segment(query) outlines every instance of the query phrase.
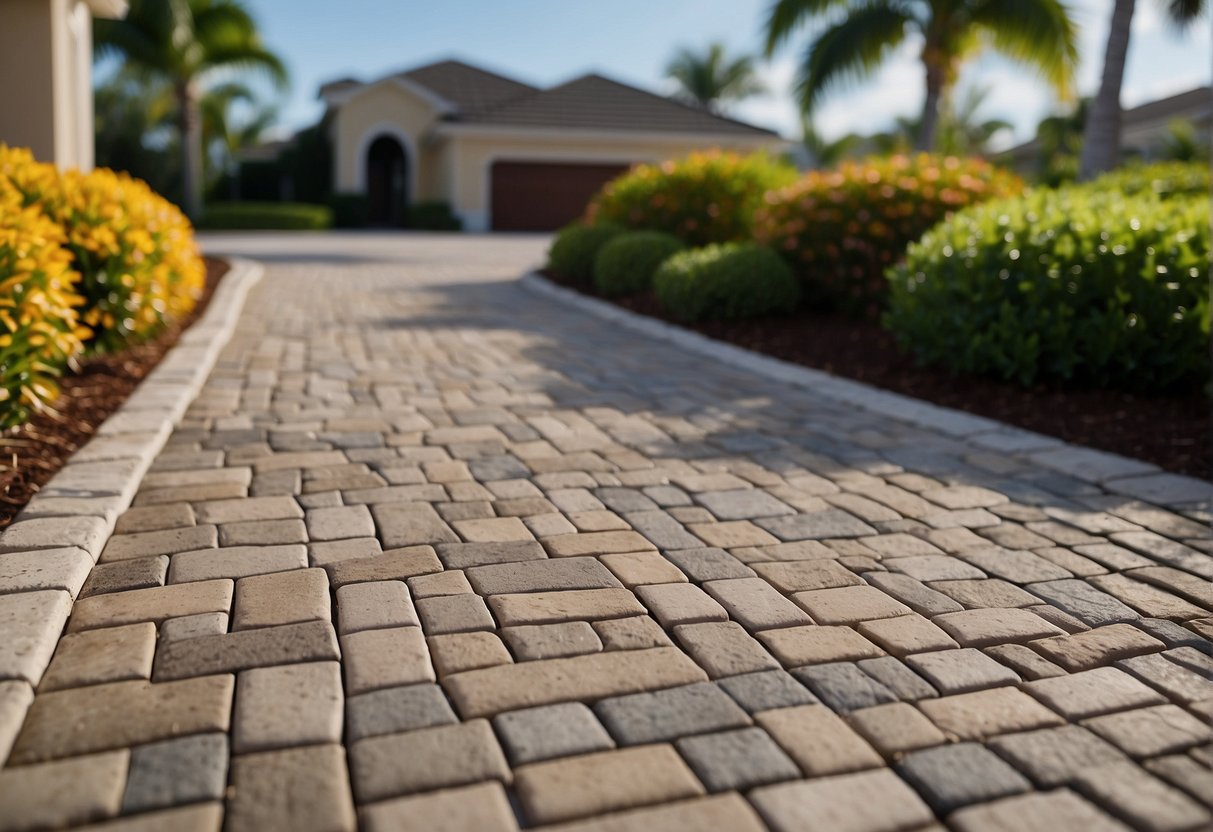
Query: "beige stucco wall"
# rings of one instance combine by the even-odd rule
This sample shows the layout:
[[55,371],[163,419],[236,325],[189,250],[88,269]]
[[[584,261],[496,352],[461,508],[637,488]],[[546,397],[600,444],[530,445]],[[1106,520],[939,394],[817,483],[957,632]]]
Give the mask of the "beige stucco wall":
[[30,147],[37,158],[66,167],[91,168],[94,162],[91,21],[89,6],[82,0],[0,0],[0,140],[11,145]]
[[722,144],[718,141],[688,138],[672,140],[628,136],[621,133],[609,138],[529,135],[524,137],[455,135],[448,138],[451,176],[448,191],[455,213],[463,219],[465,229],[477,231],[491,227],[489,183],[491,165],[498,161],[548,161],[602,163],[641,163],[676,158],[697,150],[716,148],[754,151],[763,147],[776,148],[782,143],[777,139]]
[[440,198],[434,191],[436,156],[435,149],[425,142],[427,132],[438,116],[438,111],[432,104],[388,80],[363,91],[341,105],[335,116],[333,131],[335,169],[334,180],[336,191],[344,193],[365,193],[365,175],[366,155],[371,142],[380,135],[395,136],[405,148],[409,169],[410,201]]

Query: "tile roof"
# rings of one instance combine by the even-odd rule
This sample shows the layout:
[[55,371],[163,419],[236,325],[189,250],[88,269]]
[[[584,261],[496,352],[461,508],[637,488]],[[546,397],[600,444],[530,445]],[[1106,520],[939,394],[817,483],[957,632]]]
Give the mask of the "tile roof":
[[[446,60],[387,76],[405,79],[426,89],[454,105],[454,111],[444,116],[448,122],[475,125],[528,128],[559,128],[577,130],[641,130],[653,132],[719,134],[756,137],[777,136],[776,132],[715,114],[596,74],[588,74],[552,88],[544,90],[456,60]],[[352,79],[340,79],[320,87],[322,98],[333,92],[340,94],[363,85]]]
[[460,111],[471,112],[494,106],[538,91],[535,87],[455,60],[446,60],[398,73],[398,77],[402,77],[422,86],[455,105]]
[[495,106],[460,114],[453,120],[471,124],[524,127],[557,127],[569,129],[619,130],[638,129],[649,131],[684,133],[723,133],[756,136],[775,135],[772,131],[731,119],[594,74],[589,74],[552,88],[516,98]]

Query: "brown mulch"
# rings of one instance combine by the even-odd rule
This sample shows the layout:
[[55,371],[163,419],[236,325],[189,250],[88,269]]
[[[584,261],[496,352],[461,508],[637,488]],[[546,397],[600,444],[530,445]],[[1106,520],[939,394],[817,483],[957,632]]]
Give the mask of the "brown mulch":
[[[651,292],[640,296],[609,300],[631,311],[687,327],[708,336],[785,360],[948,407],[1005,422],[1071,442],[1151,462],[1169,471],[1213,480],[1210,401],[1199,389],[1187,395],[1146,396],[1106,389],[1081,389],[1041,383],[1030,388],[980,376],[958,375],[942,369],[922,367],[876,322],[851,320],[842,316],[808,310],[789,317],[685,325],[664,312]],[[601,298],[593,288],[559,280],[563,286]]]
[[228,269],[227,262],[206,258],[207,280],[203,295],[190,315],[154,340],[117,354],[93,357],[82,363],[79,373],[67,375],[60,380],[61,395],[52,405],[53,412],[36,414],[29,423],[0,433],[0,528],[7,526],[26,503],[63,465],[71,454],[90,439],[99,425],[120,407],[137,386],[155,367],[180,336],[205,310],[221,277]]

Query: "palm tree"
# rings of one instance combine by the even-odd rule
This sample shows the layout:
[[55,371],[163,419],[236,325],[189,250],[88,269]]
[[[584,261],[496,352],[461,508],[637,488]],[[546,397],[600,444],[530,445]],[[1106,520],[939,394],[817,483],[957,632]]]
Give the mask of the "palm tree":
[[[1083,149],[1080,157],[1079,176],[1080,180],[1088,180],[1116,166],[1119,158],[1121,134],[1121,112],[1120,95],[1136,0],[1115,0],[1105,54],[1103,70],[1099,89],[1092,103],[1083,136]],[[1164,0],[1167,15],[1176,27],[1184,29],[1204,12],[1208,5],[1207,0]]]
[[1076,31],[1064,0],[775,0],[768,17],[766,51],[770,55],[803,24],[825,17],[825,24],[811,41],[800,68],[798,90],[802,110],[810,112],[822,96],[842,82],[872,75],[890,51],[900,45],[914,32],[923,40],[921,59],[925,71],[926,92],[916,144],[922,150],[933,148],[942,103],[955,83],[962,63],[985,45],[1034,68],[1063,95],[1068,95],[1077,58]]
[[935,149],[951,155],[988,155],[989,144],[993,137],[1004,130],[1010,130],[1013,126],[1009,121],[997,118],[982,119],[978,112],[984,104],[990,92],[989,88],[973,86],[966,90],[959,103],[954,105],[951,101],[946,102],[939,122],[938,139]]
[[262,45],[254,20],[239,0],[132,0],[125,20],[95,20],[94,36],[99,55],[116,54],[128,63],[171,84],[177,103],[182,154],[182,175],[185,209],[191,217],[198,218],[202,207],[203,165],[202,119],[199,105],[207,83],[216,72],[251,69],[265,73],[280,87],[286,85],[287,73],[281,60]]
[[[259,104],[252,90],[239,82],[225,82],[207,90],[201,99],[199,107],[203,124],[203,142],[206,159],[210,163],[215,173],[209,178],[212,183],[221,179],[233,177],[236,171],[236,157],[239,152],[258,143],[265,132],[278,117],[275,107]],[[239,102],[252,109],[244,119],[233,118],[233,108]]]
[[850,133],[833,140],[826,140],[806,119],[803,124],[802,143],[812,158],[813,165],[817,168],[833,168],[840,162],[856,153],[863,146],[864,138],[858,134]]
[[756,76],[752,58],[745,56],[732,57],[727,55],[722,43],[712,43],[703,54],[683,47],[667,65],[666,74],[678,83],[680,89],[677,96],[691,104],[712,112],[719,112],[721,106],[765,91],[765,87]]

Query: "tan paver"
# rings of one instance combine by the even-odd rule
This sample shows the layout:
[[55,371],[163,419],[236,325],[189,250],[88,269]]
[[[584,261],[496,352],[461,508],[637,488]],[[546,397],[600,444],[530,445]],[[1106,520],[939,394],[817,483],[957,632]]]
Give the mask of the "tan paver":
[[257,753],[237,757],[233,760],[231,777],[232,787],[225,817],[225,829],[235,832],[254,832],[274,828],[321,832],[349,832],[355,828],[356,822],[343,749],[337,745],[321,745]]
[[487,782],[474,785],[447,789],[420,795],[393,799],[372,804],[360,812],[360,819],[367,832],[461,832],[466,829],[481,832],[516,832],[518,827],[504,789],[499,782]]
[[238,630],[285,625],[313,621],[329,621],[330,609],[327,577],[324,570],[314,568],[242,578],[236,582],[232,622],[232,629]]
[[823,705],[806,705],[765,711],[756,715],[756,720],[792,758],[808,776],[815,777],[878,767],[883,764],[880,755],[861,737],[847,726],[843,720]]
[[62,638],[39,689],[49,691],[101,683],[150,678],[156,641],[156,627],[151,621],[138,624],[68,634]]
[[186,585],[157,587],[90,597],[79,601],[74,605],[68,625],[69,632],[147,621],[160,622],[166,619],[214,612],[227,613],[231,606],[235,583],[229,580],[216,580]]
[[127,748],[147,742],[195,733],[228,730],[234,684],[232,675],[216,675],[156,684],[140,681],[128,681],[45,693],[36,697],[10,755],[10,764],[35,762],[115,749]]
[[350,752],[351,776],[358,802],[372,802],[406,794],[464,785],[495,779],[507,783],[511,781],[511,771],[487,721],[475,719],[463,723],[365,739],[353,745]]
[[764,818],[776,832],[793,832],[797,830],[831,830],[835,832],[900,832],[919,828],[934,819],[931,810],[906,783],[890,771],[881,770],[764,787],[753,792],[753,801]]
[[250,669],[238,674],[232,729],[232,751],[237,754],[303,745],[341,743],[344,703],[339,662],[315,662],[302,664]]
[[428,681],[434,681],[435,677],[424,635],[418,627],[405,627],[358,632],[341,637],[341,651],[346,680],[346,690],[349,695],[383,688]]
[[705,790],[671,745],[651,745],[603,752],[522,766],[515,772],[515,788],[527,818],[534,824],[553,823],[701,795]]
[[7,830],[59,828],[69,825],[106,819],[118,813],[125,784],[130,754],[123,749],[26,766],[12,766],[0,771],[0,804],[3,808],[0,826]]

